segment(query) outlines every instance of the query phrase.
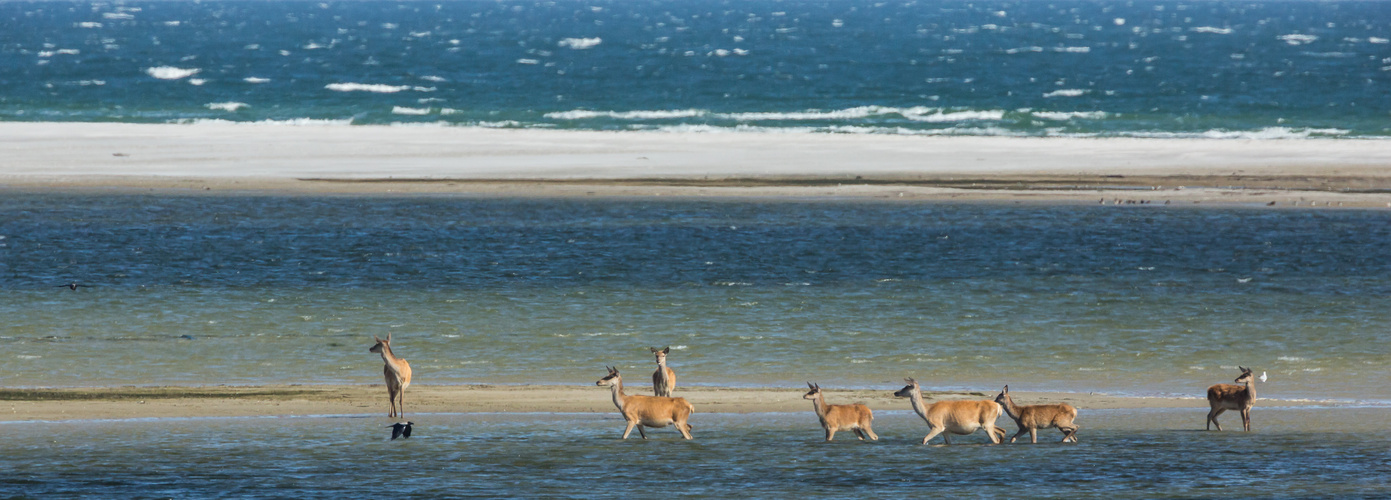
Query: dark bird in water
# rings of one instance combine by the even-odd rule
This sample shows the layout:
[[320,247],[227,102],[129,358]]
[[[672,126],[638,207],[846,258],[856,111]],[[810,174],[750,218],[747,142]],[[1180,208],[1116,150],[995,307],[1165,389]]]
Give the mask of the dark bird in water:
[[56,286],[55,287],[65,288],[69,288],[71,290],[76,291],[80,287],[90,287],[89,285],[79,284],[75,282]]
[[398,438],[409,438],[412,431],[413,422],[409,422],[402,423],[396,423],[386,427],[392,428],[392,435],[391,439],[394,440]]

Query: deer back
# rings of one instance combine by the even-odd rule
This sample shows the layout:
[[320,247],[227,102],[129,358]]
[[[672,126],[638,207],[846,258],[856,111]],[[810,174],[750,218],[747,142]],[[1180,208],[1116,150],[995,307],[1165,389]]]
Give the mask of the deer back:
[[855,425],[864,426],[873,419],[872,411],[866,406],[862,404],[834,405],[827,404],[824,419],[827,427],[837,428]]
[[990,400],[963,400],[959,401],[940,401],[932,404],[927,410],[927,420],[936,425],[949,424],[954,426],[961,425],[967,426],[989,422],[993,422],[999,417],[1001,410],[999,405]]
[[1075,407],[1065,403],[1059,404],[1046,404],[1022,406],[1018,406],[1019,417],[1018,422],[1026,428],[1044,428],[1070,425],[1077,415]]
[[634,417],[643,420],[658,420],[671,419],[677,421],[684,421],[693,411],[693,405],[683,398],[679,397],[666,397],[634,395],[625,397],[622,412],[625,416]]
[[1207,393],[1207,397],[1210,403],[1219,403],[1226,407],[1237,408],[1242,407],[1250,403],[1249,393],[1246,386],[1233,384],[1216,384],[1209,387]]

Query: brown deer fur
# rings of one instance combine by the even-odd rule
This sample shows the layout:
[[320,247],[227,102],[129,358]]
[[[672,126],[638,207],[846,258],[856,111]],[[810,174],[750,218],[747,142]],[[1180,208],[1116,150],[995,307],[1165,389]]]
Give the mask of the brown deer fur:
[[864,440],[866,436],[873,440],[878,440],[878,436],[873,431],[871,427],[873,418],[872,411],[866,406],[862,404],[838,405],[829,405],[825,403],[823,394],[818,385],[809,382],[810,391],[802,397],[813,401],[814,409],[825,432],[825,441],[832,441],[835,433],[840,430],[846,430],[853,431],[859,439]]
[[998,444],[1003,440],[1004,430],[995,426],[995,421],[1000,417],[1001,407],[992,400],[940,401],[928,406],[924,404],[919,385],[914,379],[909,378],[904,380],[909,384],[893,394],[896,396],[910,398],[914,411],[929,424],[930,431],[921,444],[927,444],[931,438],[941,434],[946,444],[951,444],[950,434],[968,435],[979,429],[985,429],[992,443]]
[[1215,426],[1219,432],[1223,430],[1217,420],[1217,416],[1230,409],[1240,411],[1245,431],[1251,431],[1250,411],[1256,399],[1255,378],[1251,369],[1238,366],[1242,373],[1234,382],[1245,385],[1223,384],[1217,384],[1208,388],[1207,396],[1211,409],[1207,417],[1207,430]]
[[[375,345],[370,348],[369,352],[380,354],[385,364],[384,369],[384,376],[391,408],[388,417],[404,417],[404,391],[411,384],[412,371],[407,361],[394,355],[390,346],[391,333],[385,341],[374,335]],[[399,413],[397,404],[399,398]]]
[[596,382],[596,386],[606,386],[611,388],[614,403],[627,422],[627,426],[623,434],[623,439],[627,439],[634,427],[638,429],[642,438],[647,439],[643,427],[661,428],[672,425],[681,433],[684,439],[693,439],[691,432],[692,426],[687,422],[694,410],[693,406],[683,398],[634,395],[630,396],[624,394],[621,377],[616,368],[608,367],[608,374]]
[[1037,443],[1037,429],[1058,428],[1064,435],[1061,442],[1066,442],[1070,439],[1077,443],[1076,433],[1079,427],[1073,422],[1077,415],[1077,409],[1067,403],[1019,406],[1015,404],[1010,396],[1007,384],[994,401],[1001,406],[1009,417],[1014,420],[1019,429],[1017,433],[1009,439],[1011,443],[1024,434],[1029,433],[1032,443]]

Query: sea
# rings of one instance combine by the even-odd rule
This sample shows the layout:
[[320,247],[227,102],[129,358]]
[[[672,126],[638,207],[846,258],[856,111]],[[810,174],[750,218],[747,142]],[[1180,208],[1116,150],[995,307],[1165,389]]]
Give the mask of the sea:
[[[617,413],[413,413],[414,437],[390,442],[382,414],[0,422],[0,498],[588,498],[751,497],[1385,498],[1391,489],[1391,226],[1382,210],[871,201],[852,199],[712,199],[206,194],[0,189],[0,388],[381,383],[381,358],[367,352],[373,337],[391,335],[396,353],[412,362],[416,385],[571,385],[591,388],[610,365],[637,374],[653,369],[649,348],[669,347],[680,386],[897,389],[907,376],[934,390],[1075,392],[1193,399],[1193,408],[1082,409],[1080,443],[1060,445],[1048,430],[1037,445],[988,445],[982,435],[959,438],[953,446],[920,446],[926,427],[908,408],[876,412],[877,443],[825,442],[811,409],[798,413],[695,414],[693,442],[665,429],[623,442]],[[0,0],[0,121],[428,127],[727,133],[1188,138],[1215,140],[1382,140],[1391,135],[1391,1],[1111,1],[926,2],[820,1],[187,1],[109,2]],[[1204,389],[1236,378],[1240,366],[1264,375],[1259,397],[1303,407],[1256,406],[1252,433],[1203,431]]]
[[1384,1],[1042,1],[702,0],[412,1],[6,1],[0,2],[0,120],[165,123],[235,122],[292,125],[373,125],[672,131],[1004,136],[1385,139],[1391,131],[1391,3]]

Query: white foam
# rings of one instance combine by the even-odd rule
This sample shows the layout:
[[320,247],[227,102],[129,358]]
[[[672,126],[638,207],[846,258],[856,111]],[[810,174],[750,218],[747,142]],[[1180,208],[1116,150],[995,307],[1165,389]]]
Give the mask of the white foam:
[[394,93],[406,90],[410,90],[411,86],[396,86],[381,84],[343,83],[333,83],[325,86],[326,89],[343,92],[360,91],[379,93]]
[[204,105],[211,110],[221,110],[230,112],[234,112],[245,107],[249,107],[249,104],[238,102],[222,102],[218,103],[209,103]]
[[1319,39],[1319,37],[1315,35],[1299,34],[1289,34],[1276,37],[1290,45],[1299,45],[1311,43]]
[[166,26],[179,26],[181,25],[181,21],[180,21],[174,20],[176,21],[165,21],[163,24]]
[[1080,89],[1061,89],[1043,94],[1043,97],[1047,98],[1058,97],[1075,97],[1084,95],[1090,93],[1090,90]]
[[1070,53],[1089,53],[1091,50],[1091,48],[1086,46],[1076,46],[1074,47],[1063,47],[1055,48],[1053,52]]
[[1194,27],[1189,30],[1196,33],[1203,33],[1225,35],[1233,33],[1233,30],[1229,28],[1220,28],[1208,26],[1203,26],[1199,27]]
[[1005,112],[1001,110],[991,110],[987,111],[970,111],[948,112],[939,112],[925,115],[908,112],[902,113],[906,118],[915,121],[935,123],[980,120],[1002,120]]
[[188,69],[169,66],[156,67],[146,68],[145,72],[154,78],[168,80],[175,80],[189,77],[202,71],[196,68]]
[[207,80],[203,79],[196,78],[192,78],[188,80],[189,84],[197,86],[201,86],[207,82]]
[[563,47],[567,47],[576,50],[582,50],[594,47],[602,43],[602,39],[598,37],[592,38],[566,38],[562,39],[558,42],[558,46]]
[[393,114],[406,115],[426,115],[430,114],[431,110],[430,108],[415,108],[395,106],[392,111]]
[[515,60],[519,64],[530,65],[534,65],[539,64],[540,60],[526,58],[525,58]]
[[1032,116],[1043,119],[1058,121],[1064,121],[1078,118],[1083,119],[1103,119],[1107,117],[1108,113],[1099,111],[1091,112],[1053,112],[1037,111],[1031,113]]
[[76,27],[85,28],[101,28],[103,27],[102,23],[96,22],[80,22],[75,24]]
[[1374,44],[1386,44],[1391,43],[1391,39],[1375,37],[1369,37],[1367,41]]
[[686,110],[645,110],[621,112],[607,111],[574,110],[570,111],[546,113],[545,118],[561,120],[577,120],[599,118],[606,118],[632,120],[665,119],[706,116],[706,110],[688,109]]
[[101,14],[104,19],[117,20],[132,20],[136,17],[130,14],[117,12],[109,12]]
[[1301,357],[1285,356],[1281,356],[1276,359],[1283,361],[1292,362],[1301,362],[1306,361],[1309,359]]
[[420,79],[437,83],[442,82],[446,82],[447,79],[437,76],[427,75],[419,77]]
[[271,80],[267,78],[255,77],[247,77],[243,79],[243,81],[249,83],[257,84],[270,82]]
[[16,358],[21,359],[28,360],[41,359],[42,357],[43,356],[35,355],[17,355]]
[[344,126],[352,124],[353,119],[313,119],[305,118],[282,120],[265,120],[252,122],[236,121],[221,119],[180,119],[171,121],[170,123],[197,125],[228,125],[251,126]]

